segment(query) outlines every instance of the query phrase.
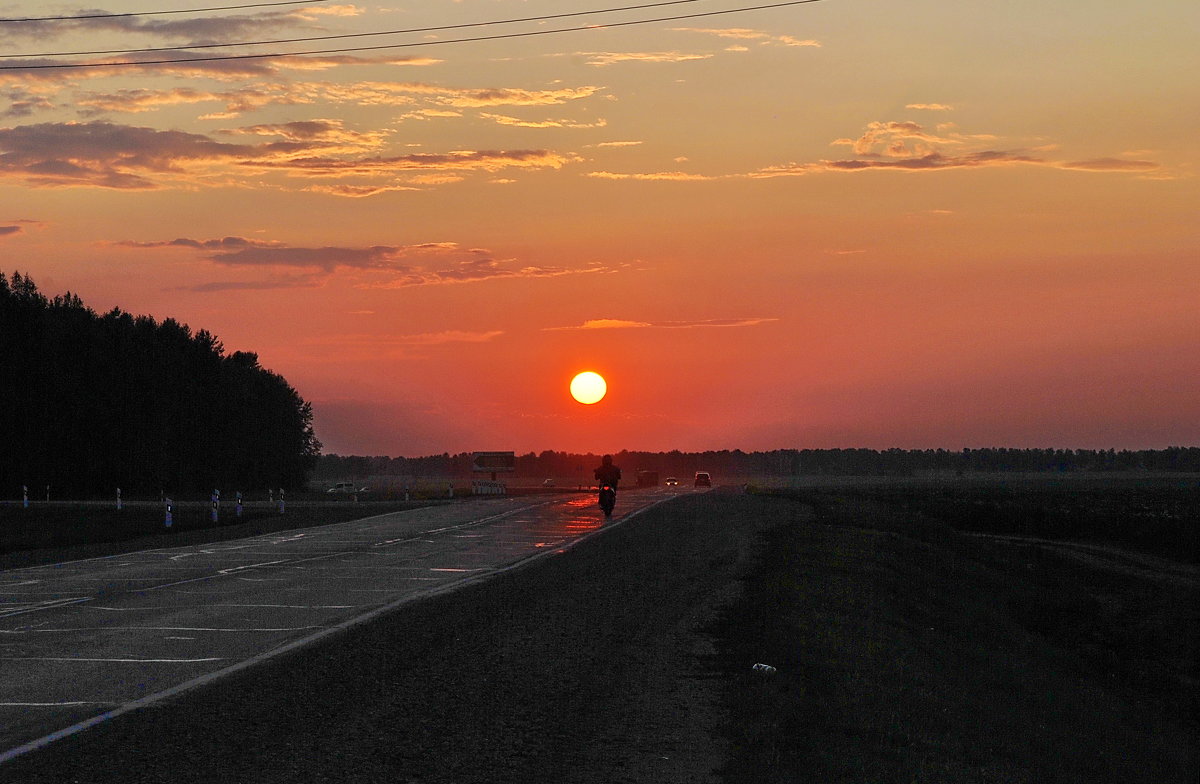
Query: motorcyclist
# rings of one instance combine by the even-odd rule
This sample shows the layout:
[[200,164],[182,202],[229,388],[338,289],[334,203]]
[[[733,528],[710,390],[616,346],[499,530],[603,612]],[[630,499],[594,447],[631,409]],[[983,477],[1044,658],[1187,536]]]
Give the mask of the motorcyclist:
[[615,491],[621,476],[621,471],[619,467],[613,464],[613,457],[607,454],[602,457],[602,464],[594,470],[594,476],[598,484],[602,486],[606,484],[610,485]]

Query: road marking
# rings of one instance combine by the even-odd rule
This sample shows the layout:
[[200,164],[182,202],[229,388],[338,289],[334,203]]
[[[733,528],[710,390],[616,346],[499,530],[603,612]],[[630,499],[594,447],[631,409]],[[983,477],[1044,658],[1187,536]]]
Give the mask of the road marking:
[[0,618],[4,618],[58,607],[62,607],[85,602],[92,601],[93,597],[78,597],[40,603],[32,607],[28,606],[22,609],[9,611],[0,612]]
[[112,663],[198,663],[224,660],[223,657],[188,659],[149,659],[127,658],[84,658],[62,657],[0,657],[0,660],[19,661],[51,661],[93,663],[99,662]]
[[295,631],[324,628],[320,625],[306,625],[299,627],[267,628],[232,628],[200,627],[120,627],[116,626],[98,627],[63,628],[41,628],[26,630],[19,630],[11,633],[26,633],[30,631],[37,633],[62,632],[85,632],[96,631],[105,632],[151,630],[160,631],[196,631],[219,632],[272,632]]
[[104,704],[113,704],[111,703],[104,703],[84,701],[70,701],[68,702],[0,702],[0,707],[57,707]]

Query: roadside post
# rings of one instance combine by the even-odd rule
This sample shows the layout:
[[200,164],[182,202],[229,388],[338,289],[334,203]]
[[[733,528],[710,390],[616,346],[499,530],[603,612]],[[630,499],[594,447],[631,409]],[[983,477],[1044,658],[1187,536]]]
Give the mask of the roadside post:
[[279,488],[279,514],[284,514],[285,510],[285,499],[284,501],[285,492],[283,488]]
[[243,496],[241,491],[236,491],[236,517],[241,518],[243,513]]
[[173,523],[173,500],[168,497],[164,498],[165,514],[165,528],[170,528]]
[[211,510],[211,520],[213,523],[217,523],[219,518],[219,501],[220,495],[219,490],[215,489],[214,490],[211,496],[212,509]]
[[28,486],[22,484],[23,498],[23,508],[28,509],[29,505]]
[[50,486],[48,483],[45,487],[46,495],[45,499],[48,503],[50,500]]
[[453,486],[452,482],[448,482],[448,498],[453,500],[454,495]]
[[122,494],[121,490],[118,486],[116,489],[116,508],[119,512],[123,509]]

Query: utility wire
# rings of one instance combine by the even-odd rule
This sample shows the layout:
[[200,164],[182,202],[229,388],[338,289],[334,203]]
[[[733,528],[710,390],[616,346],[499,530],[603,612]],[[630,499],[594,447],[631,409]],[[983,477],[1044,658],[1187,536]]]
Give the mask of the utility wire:
[[697,13],[573,27],[442,40],[320,50],[232,55],[152,60],[48,64],[0,65],[0,71],[11,70],[77,69],[111,67],[134,67],[148,65],[163,65],[257,59],[269,59],[310,55],[323,55],[464,43],[532,37],[546,35],[648,24],[718,16],[822,2],[824,0],[791,0],[787,1],[748,7]]
[[17,54],[0,54],[0,59],[119,54],[135,54],[171,51],[183,51],[229,47],[270,45],[417,33],[521,23],[626,11],[692,3],[698,0],[666,0],[668,1],[556,14],[478,22],[384,31],[340,34],[284,39],[205,44],[195,44],[148,48]]
[[199,13],[213,11],[238,10],[242,9],[307,4],[326,2],[328,0],[279,0],[281,1],[191,9],[178,9],[108,14],[104,13],[86,14],[70,16],[56,16],[17,18],[0,18],[1,23],[60,21],[119,18],[159,15]]

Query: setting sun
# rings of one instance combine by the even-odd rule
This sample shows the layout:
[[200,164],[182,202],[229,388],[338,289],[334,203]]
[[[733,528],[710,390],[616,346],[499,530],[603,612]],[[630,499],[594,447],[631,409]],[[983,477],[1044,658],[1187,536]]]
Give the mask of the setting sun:
[[594,372],[588,371],[580,373],[573,378],[570,385],[570,391],[573,398],[577,401],[584,404],[594,404],[603,399],[607,391],[607,384],[603,377]]

